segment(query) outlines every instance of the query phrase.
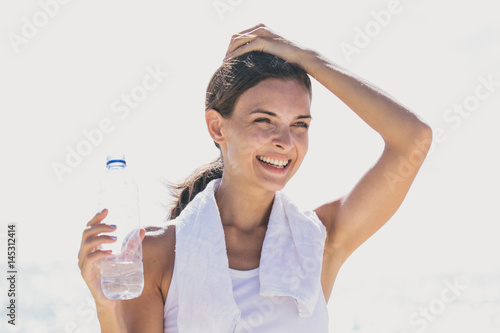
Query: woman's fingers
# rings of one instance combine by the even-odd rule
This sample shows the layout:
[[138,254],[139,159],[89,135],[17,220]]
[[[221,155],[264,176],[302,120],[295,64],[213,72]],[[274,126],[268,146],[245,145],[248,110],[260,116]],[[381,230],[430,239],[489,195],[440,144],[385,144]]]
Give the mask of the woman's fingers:
[[[116,238],[115,236],[105,235],[98,235],[98,236],[87,238],[83,245],[84,252],[87,252],[84,250],[91,250],[95,248],[97,249],[101,244],[106,243],[112,243],[116,242]],[[93,252],[91,251],[86,251],[89,252]]]
[[116,228],[116,226],[112,225],[102,224],[98,224],[86,228],[83,232],[82,239],[82,243],[88,238],[93,237],[101,233],[106,232],[113,232]]
[[255,26],[248,29],[244,30],[238,34],[233,35],[233,37],[237,36],[241,34],[245,34],[251,32],[260,28],[267,27],[264,24],[260,23]]
[[112,243],[117,240],[113,236],[105,235],[98,235],[100,236],[91,237],[84,240],[80,249],[78,257],[80,270],[81,269],[85,260],[94,253],[99,252],[107,252],[98,249],[98,246],[104,243]]
[[243,31],[239,33],[232,36],[230,44],[227,51],[226,56],[233,52],[239,48],[253,41],[259,37],[272,37],[273,35],[269,30],[264,24],[259,24],[259,25]]
[[300,46],[276,34],[263,24],[259,24],[238,34],[233,35],[225,57],[223,61],[226,61],[252,51],[256,51],[265,52],[276,56],[288,62],[303,66],[304,61],[308,59],[310,54],[314,55],[314,52]]
[[101,224],[103,223],[94,225],[88,227],[83,231],[81,244],[81,248],[82,248],[84,244],[88,239],[96,236],[101,233],[114,231],[117,227],[113,225]]
[[[78,255],[78,265],[81,270],[90,261],[94,262],[98,259],[110,255],[112,251],[104,251],[99,248],[99,246],[105,243],[112,243],[116,242],[116,237],[102,233],[113,232],[117,226],[101,223],[103,219],[107,216],[107,209],[104,210],[96,214],[87,224],[87,228],[83,231],[80,249]],[[130,250],[138,248],[145,236],[145,229],[141,228],[138,235],[133,238],[138,240],[129,244],[127,244]]]
[[87,228],[83,231],[81,244],[80,249],[78,255],[78,264],[81,270],[86,257],[92,252],[97,250],[99,245],[106,243],[111,243],[116,241],[112,236],[108,235],[100,235],[101,233],[110,232],[114,231],[117,227],[113,225],[108,225],[100,222],[104,219],[107,214],[107,210],[103,211],[98,213],[87,223]]
[[78,265],[80,269],[81,275],[89,288],[96,302],[103,304],[117,301],[110,300],[105,297],[101,289],[100,277],[101,278],[99,266],[101,259],[108,257],[112,255],[112,251],[106,251],[99,247],[105,243],[112,243],[116,242],[116,238],[106,233],[113,232],[116,228],[116,226],[108,225],[102,222],[107,215],[108,211],[105,209],[94,216],[87,224],[87,228],[83,231],[81,244],[78,256]]
[[269,52],[266,48],[272,48],[273,43],[277,44],[280,43],[287,43],[287,40],[272,32],[264,24],[260,24],[256,26],[241,32],[232,36],[224,61],[228,60],[229,58],[233,58],[251,51]]
[[97,213],[87,224],[87,226],[91,226],[100,223],[107,215],[108,211],[107,209],[103,209],[102,211]]
[[97,250],[87,255],[81,263],[79,263],[80,268],[82,271],[82,275],[84,275],[84,271],[86,267],[91,269],[95,264],[101,260],[101,259],[111,255],[111,251]]
[[230,49],[232,45],[230,45],[234,42],[241,40],[243,38],[250,38],[254,37],[260,33],[262,33],[263,29],[267,29],[266,28],[264,24],[258,24],[258,25],[240,32],[240,33],[235,34],[231,37],[231,41],[228,50]]

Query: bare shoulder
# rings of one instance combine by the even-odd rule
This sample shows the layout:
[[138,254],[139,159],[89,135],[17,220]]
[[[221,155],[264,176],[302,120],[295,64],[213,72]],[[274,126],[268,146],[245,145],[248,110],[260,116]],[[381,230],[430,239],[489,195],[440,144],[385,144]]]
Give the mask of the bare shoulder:
[[143,260],[145,275],[149,275],[150,281],[160,289],[165,300],[169,288],[174,266],[175,256],[175,224],[167,224],[164,226],[150,226],[146,227],[146,235],[143,241]]
[[159,251],[161,247],[166,247],[170,246],[175,245],[175,225],[171,223],[160,226],[149,226],[145,227],[146,233],[143,243],[143,247],[150,251]]

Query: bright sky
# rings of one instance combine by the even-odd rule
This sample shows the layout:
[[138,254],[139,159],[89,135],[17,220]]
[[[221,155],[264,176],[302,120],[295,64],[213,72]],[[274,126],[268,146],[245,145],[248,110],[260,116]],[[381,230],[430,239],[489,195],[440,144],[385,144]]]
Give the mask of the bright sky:
[[[408,279],[445,274],[500,274],[499,253],[499,215],[500,161],[498,157],[500,84],[500,25],[493,1],[466,1],[318,1],[208,0],[160,2],[152,1],[31,1],[0,3],[1,40],[0,49],[0,153],[0,232],[4,243],[7,223],[18,223],[19,263],[42,265],[61,261],[76,267],[76,258],[84,225],[96,212],[96,186],[105,169],[106,153],[121,149],[127,156],[129,168],[140,188],[141,224],[160,223],[167,213],[162,205],[170,200],[161,180],[180,181],[194,169],[218,155],[204,124],[204,95],[208,81],[221,62],[231,35],[261,22],[288,39],[315,50],[385,90],[425,120],[435,131],[434,147],[401,208],[387,225],[355,252],[341,270],[333,293],[354,288],[363,280],[388,281],[392,278]],[[382,139],[332,94],[314,81],[309,153],[301,169],[285,189],[303,208],[312,208],[345,194],[381,154]],[[128,102],[123,98],[134,93],[137,99]],[[330,307],[342,307],[333,301]]]

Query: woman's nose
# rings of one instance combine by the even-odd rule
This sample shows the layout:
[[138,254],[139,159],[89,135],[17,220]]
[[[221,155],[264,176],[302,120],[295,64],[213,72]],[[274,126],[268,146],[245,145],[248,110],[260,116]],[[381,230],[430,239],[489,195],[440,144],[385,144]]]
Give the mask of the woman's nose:
[[286,151],[292,148],[293,148],[294,144],[293,143],[293,139],[290,130],[287,128],[281,128],[280,130],[279,128],[274,139],[274,143],[276,147],[280,148]]

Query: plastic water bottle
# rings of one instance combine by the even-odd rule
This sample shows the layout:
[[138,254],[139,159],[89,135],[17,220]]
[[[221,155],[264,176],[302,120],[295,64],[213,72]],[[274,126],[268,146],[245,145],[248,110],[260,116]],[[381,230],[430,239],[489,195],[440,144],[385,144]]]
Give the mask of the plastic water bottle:
[[104,221],[107,224],[113,224],[117,226],[115,231],[109,234],[118,238],[114,243],[105,243],[100,246],[104,250],[112,250],[112,255],[102,259],[100,265],[102,290],[105,296],[111,299],[127,300],[138,297],[142,292],[144,284],[142,256],[142,245],[140,237],[140,227],[138,201],[138,189],[136,184],[127,172],[125,159],[124,155],[108,155],[106,164],[107,168],[105,174],[98,187],[98,199],[99,209],[108,208],[108,214]]

